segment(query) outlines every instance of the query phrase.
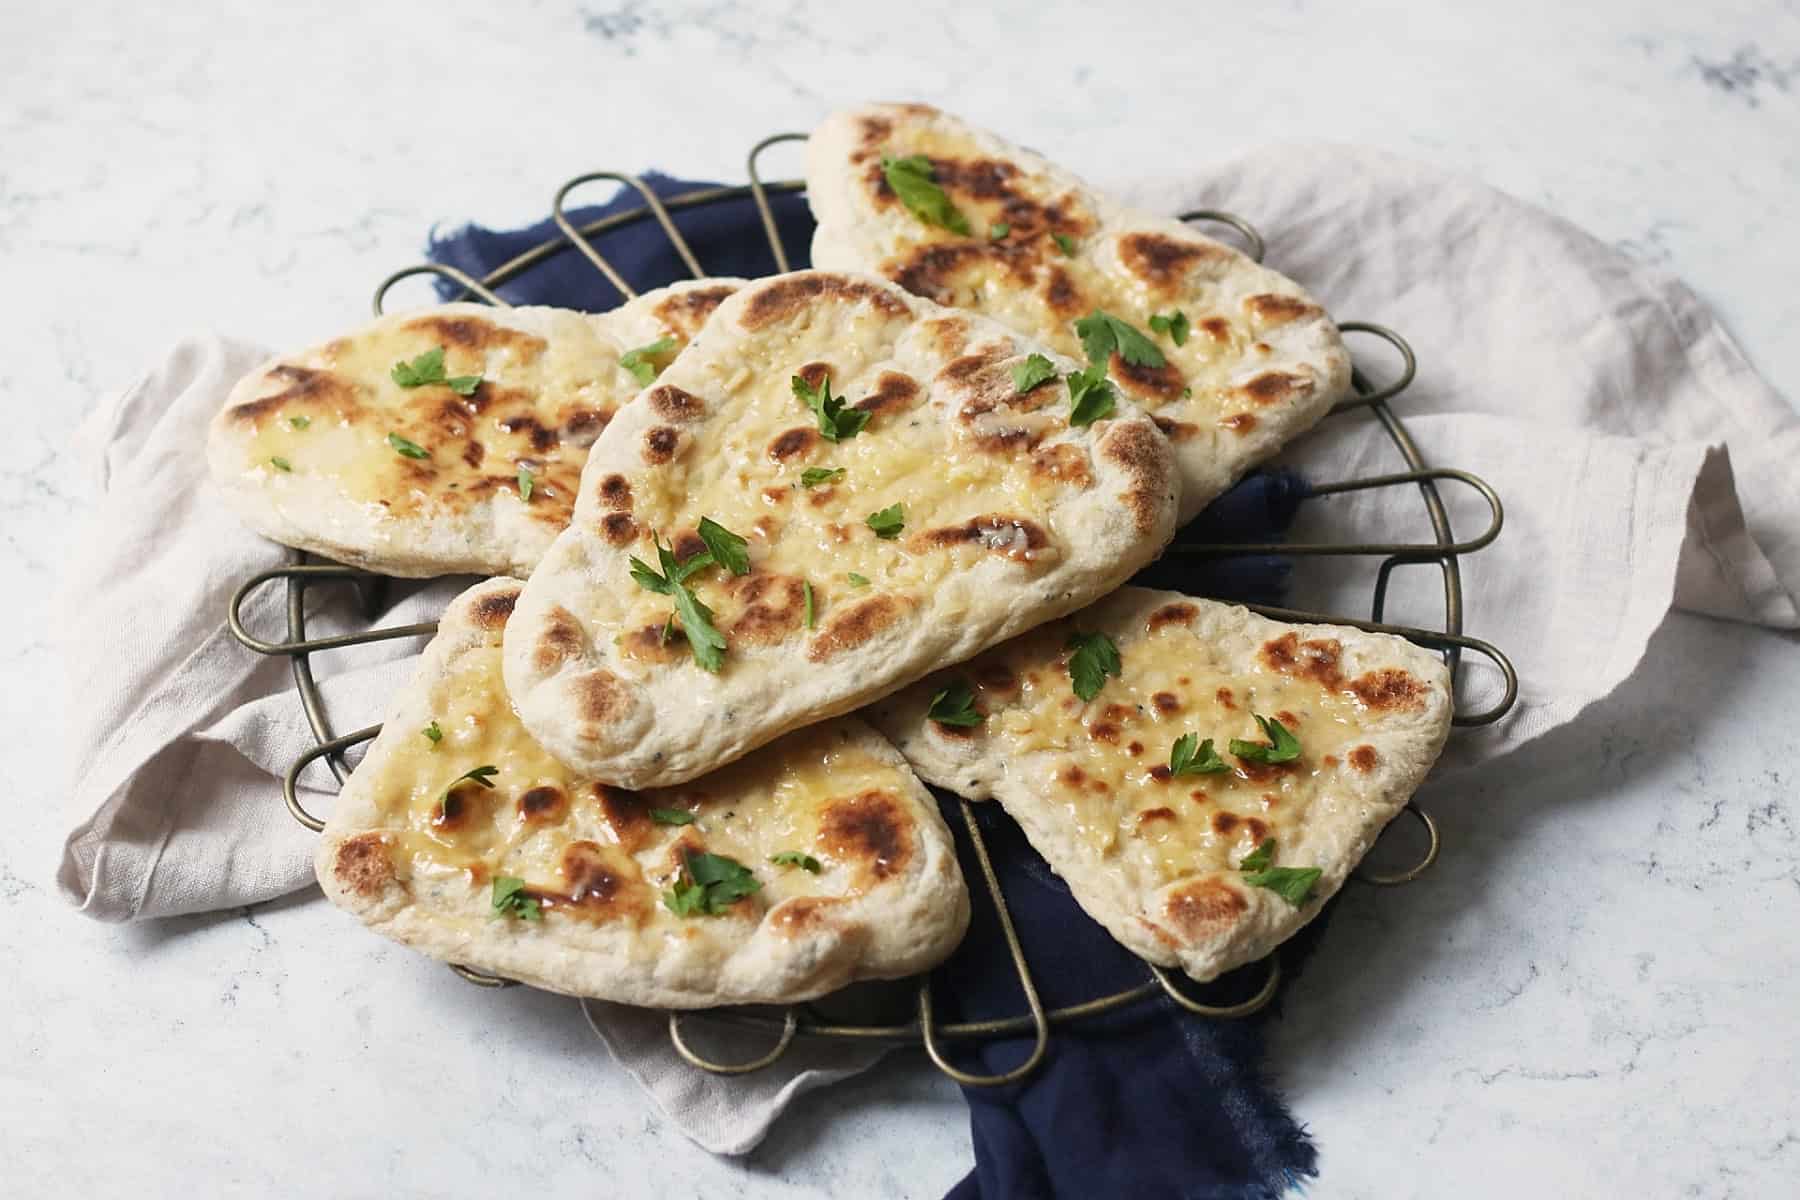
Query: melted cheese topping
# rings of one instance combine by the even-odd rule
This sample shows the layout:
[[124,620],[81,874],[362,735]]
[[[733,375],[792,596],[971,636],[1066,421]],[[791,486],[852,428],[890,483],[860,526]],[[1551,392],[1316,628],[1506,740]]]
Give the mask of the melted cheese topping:
[[[672,461],[633,477],[634,554],[654,565],[653,533],[684,559],[704,548],[695,531],[704,516],[749,540],[753,575],[740,580],[715,567],[693,577],[690,583],[734,648],[824,633],[835,615],[875,595],[920,596],[985,557],[1003,556],[1022,579],[1060,560],[1067,542],[1051,511],[1060,492],[1092,482],[1086,451],[1072,445],[1032,442],[1067,428],[1067,389],[1049,384],[969,421],[946,411],[944,398],[926,399],[943,353],[930,347],[933,323],[887,318],[867,305],[842,305],[841,320],[829,338],[799,337],[787,329],[751,341],[727,360],[685,361],[666,377],[703,396],[709,408],[729,416],[687,427]],[[688,656],[684,645],[663,646],[659,634],[671,610],[669,598],[630,586],[592,593],[586,617],[596,625],[621,629],[628,674],[633,660],[671,661]],[[794,393],[790,380],[803,371],[815,379],[828,373],[832,394],[874,413],[860,434],[834,443],[820,437],[817,417]],[[905,525],[897,538],[880,538],[865,519],[898,503]],[[800,481],[806,468],[843,469],[842,479],[806,488]],[[1023,359],[1006,347],[987,368],[995,378],[1010,380],[1009,362]],[[805,631],[802,580],[812,588],[816,630]]]
[[[435,518],[466,511],[472,504],[503,494],[519,501],[521,468],[533,475],[527,513],[555,529],[568,524],[588,449],[620,405],[640,389],[635,376],[617,365],[623,350],[598,331],[592,319],[568,311],[550,314],[547,338],[515,330],[461,306],[408,318],[390,319],[270,368],[263,396],[234,408],[226,417],[242,435],[243,470],[276,487],[287,477],[327,477],[349,498],[393,516]],[[445,377],[481,376],[481,385],[465,398],[441,383],[404,388],[391,379],[391,368],[434,349],[444,350]],[[428,459],[407,458],[387,440],[393,433],[427,451]]]
[[[871,791],[883,795],[890,844],[911,846],[911,827],[897,828],[898,818],[912,819],[909,775],[856,743],[842,722],[828,722],[796,732],[707,777],[681,787],[636,793],[611,789],[573,775],[530,738],[510,707],[501,678],[499,631],[487,643],[460,656],[450,681],[435,690],[431,705],[443,738],[435,744],[419,731],[387,747],[371,792],[396,875],[427,896],[445,887],[452,897],[486,889],[497,876],[519,876],[550,913],[592,920],[686,923],[665,910],[660,893],[677,880],[684,848],[728,856],[748,867],[764,887],[732,911],[752,916],[794,895],[854,895],[881,875],[868,846],[845,834],[845,816]],[[824,868],[819,874],[767,861],[782,850],[815,856]],[[454,779],[484,764],[497,767],[492,790]],[[649,813],[654,808],[693,813],[692,825],[658,825]]]
[[[853,172],[875,219],[866,223],[880,245],[879,273],[939,303],[977,311],[1042,340],[1071,358],[1085,358],[1073,322],[1098,308],[1129,323],[1152,340],[1165,357],[1166,369],[1134,368],[1113,357],[1112,377],[1179,442],[1207,425],[1241,435],[1254,428],[1263,409],[1317,385],[1310,367],[1288,385],[1281,382],[1288,369],[1274,370],[1272,382],[1252,383],[1277,352],[1262,336],[1280,324],[1319,311],[1298,297],[1292,285],[1224,248],[1158,233],[1098,235],[1099,220],[1078,190],[1056,191],[1048,178],[1026,174],[1011,162],[987,158],[974,139],[940,123],[901,122],[887,139],[858,153]],[[914,218],[882,181],[882,154],[898,157],[921,154],[933,160],[937,181],[969,223],[968,238]],[[1218,281],[1228,272],[1248,269],[1267,275],[1258,285],[1275,295],[1262,305],[1229,303]],[[1183,345],[1150,329],[1149,318],[1177,309],[1185,313],[1192,327]],[[991,239],[987,233],[998,222],[1011,226],[1005,239]],[[1073,240],[1075,253],[1069,256],[1053,239],[1058,233]]]
[[[1093,857],[1157,888],[1183,877],[1231,869],[1267,836],[1291,846],[1294,830],[1341,803],[1352,803],[1337,784],[1350,772],[1374,770],[1376,751],[1365,745],[1363,705],[1353,692],[1327,689],[1262,664],[1248,669],[1231,665],[1184,626],[1168,626],[1120,646],[1122,675],[1108,678],[1095,700],[1084,703],[1072,693],[1064,646],[1071,627],[1059,622],[978,660],[969,673],[988,720],[966,736],[998,739],[994,751],[1007,763],[1022,763],[1027,755],[1049,754],[1040,791],[1052,805],[1057,827],[1068,829]],[[1277,718],[1299,739],[1302,754],[1294,762],[1272,766],[1241,761],[1227,751],[1230,739],[1265,742],[1251,713]],[[1211,741],[1232,770],[1228,773],[1174,776],[1168,769],[1173,742],[1189,732]],[[1308,866],[1276,855],[1280,865]]]

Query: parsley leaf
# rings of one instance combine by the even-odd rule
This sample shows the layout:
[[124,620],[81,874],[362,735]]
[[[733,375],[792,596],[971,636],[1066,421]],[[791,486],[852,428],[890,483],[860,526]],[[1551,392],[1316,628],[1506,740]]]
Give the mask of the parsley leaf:
[[1244,876],[1244,882],[1254,886],[1272,890],[1296,908],[1304,905],[1310,897],[1313,887],[1322,874],[1321,868],[1305,868],[1277,867]]
[[395,362],[390,371],[391,378],[401,387],[409,389],[432,384],[444,384],[458,395],[467,396],[474,394],[482,381],[482,375],[446,377],[444,365],[444,348],[436,347],[409,361]]
[[291,464],[286,458],[278,456],[274,456],[269,459],[271,465],[278,470],[285,472],[291,472],[292,468]]
[[852,586],[861,587],[868,586],[870,581],[867,577],[855,572],[848,572],[847,579]]
[[899,536],[904,526],[904,512],[902,503],[897,503],[866,516],[865,522],[875,533],[878,538],[891,541]]
[[1116,646],[1107,635],[1099,633],[1087,634],[1078,632],[1071,635],[1066,645],[1075,650],[1070,658],[1068,667],[1074,693],[1084,701],[1092,700],[1101,690],[1108,675],[1121,676],[1122,663]]
[[678,916],[701,914],[716,915],[725,911],[731,904],[761,889],[762,885],[744,865],[729,857],[702,852],[686,852],[684,859],[684,869],[671,889],[663,894],[665,906]]
[[1044,355],[1033,353],[1020,363],[1014,364],[1011,370],[1015,393],[1022,394],[1030,391],[1041,384],[1056,377],[1056,369],[1053,363]]
[[829,375],[824,378],[816,389],[799,376],[792,376],[791,383],[794,394],[810,407],[817,417],[821,437],[832,442],[848,439],[861,432],[870,419],[870,412],[845,408],[844,398],[831,396]]
[[398,453],[405,457],[413,459],[428,459],[430,455],[429,451],[396,433],[389,432],[386,437],[387,443]]
[[641,586],[654,593],[671,596],[696,663],[707,671],[716,672],[722,668],[726,640],[713,624],[711,610],[696,598],[685,582],[692,574],[715,563],[711,550],[703,551],[683,561],[677,560],[672,552],[661,544],[660,537],[652,537],[663,573],[634,556],[630,558],[630,576]]
[[1008,236],[1011,230],[1010,224],[1005,222],[996,222],[991,225],[988,232],[990,240],[1001,240]]
[[649,814],[654,822],[660,825],[683,826],[691,824],[696,820],[694,813],[684,809],[650,808]]
[[968,222],[935,181],[933,168],[928,158],[921,154],[899,158],[883,156],[882,167],[885,180],[909,211],[923,223],[940,227],[964,236],[969,234]]
[[617,365],[632,375],[641,387],[647,387],[655,380],[662,368],[655,364],[652,359],[666,354],[677,346],[676,338],[665,336],[647,344],[631,349],[621,356]]
[[1052,235],[1055,243],[1065,256],[1073,257],[1076,251],[1076,244],[1073,238],[1065,234],[1057,233]]
[[304,415],[288,416],[288,422],[293,429],[298,430],[304,430],[310,426],[310,418]]
[[405,389],[443,381],[445,377],[443,361],[445,352],[441,346],[422,353],[412,360],[396,362],[391,368],[390,375],[394,382]]
[[810,581],[803,581],[803,596],[804,608],[803,612],[804,626],[807,630],[815,627],[815,618],[814,595]]
[[932,697],[927,713],[929,719],[942,725],[956,727],[972,727],[985,721],[985,715],[974,707],[972,689],[966,681],[959,678]]
[[817,859],[812,856],[796,851],[782,851],[770,856],[769,862],[778,865],[797,866],[811,873],[817,874],[822,870],[821,865]]
[[474,768],[453,780],[444,790],[445,798],[460,785],[465,782],[474,782],[486,789],[493,789],[492,777],[498,774],[499,767],[492,765],[485,765]]
[[1227,772],[1230,768],[1216,752],[1213,740],[1209,738],[1200,743],[1197,734],[1191,732],[1179,736],[1172,747],[1168,766],[1173,776],[1196,775]]
[[1233,738],[1229,744],[1230,752],[1238,757],[1247,761],[1269,764],[1274,764],[1291,761],[1297,758],[1302,750],[1300,744],[1278,719],[1265,717],[1251,713],[1263,733],[1270,741],[1267,745]]
[[519,495],[522,503],[529,503],[533,493],[534,483],[534,477],[528,468],[521,466],[518,470],[516,477]]
[[702,517],[698,526],[698,533],[707,546],[715,562],[729,570],[733,575],[742,576],[751,573],[746,540],[706,517]]
[[1190,324],[1184,311],[1177,309],[1167,314],[1153,314],[1149,319],[1148,323],[1153,332],[1167,334],[1177,347],[1183,345],[1189,336]]
[[510,917],[530,921],[542,920],[542,909],[539,900],[526,892],[524,879],[511,876],[495,876],[492,886],[492,908],[497,916]]
[[846,473],[846,468],[822,468],[814,467],[805,469],[801,474],[800,481],[803,488],[810,489],[821,484],[838,482],[843,479]]
[[441,742],[443,734],[438,722],[434,719],[421,731],[422,735],[435,745]]
[[1094,363],[1083,370],[1072,374],[1067,379],[1071,400],[1069,422],[1072,427],[1086,426],[1110,416],[1116,408],[1116,393],[1106,378],[1106,369],[1104,363]]
[[1239,870],[1245,872],[1260,872],[1271,866],[1276,848],[1276,839],[1267,837],[1252,851],[1241,859],[1238,865]]
[[1132,325],[1097,308],[1086,317],[1076,321],[1075,328],[1090,363],[1106,363],[1115,350],[1127,364],[1154,368],[1164,366],[1165,359],[1159,348]]

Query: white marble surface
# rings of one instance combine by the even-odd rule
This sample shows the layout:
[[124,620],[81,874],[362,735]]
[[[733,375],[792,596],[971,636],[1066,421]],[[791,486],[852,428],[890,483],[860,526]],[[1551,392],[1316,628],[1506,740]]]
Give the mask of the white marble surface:
[[[961,1101],[920,1062],[904,1062],[800,1104],[763,1149],[741,1163],[709,1159],[643,1107],[564,1001],[475,991],[379,940],[352,938],[315,897],[150,927],[104,928],[72,916],[49,885],[63,822],[60,775],[33,769],[56,742],[58,675],[41,637],[60,545],[84,499],[66,464],[66,436],[97,394],[122,386],[177,335],[207,326],[277,344],[308,340],[362,317],[374,280],[414,258],[431,222],[465,217],[505,224],[540,217],[557,182],[581,169],[645,165],[733,179],[752,140],[863,96],[918,97],[949,105],[1103,178],[1146,164],[1183,170],[1264,140],[1307,134],[1378,145],[1478,173],[1685,277],[1716,305],[1767,375],[1795,395],[1800,253],[1800,17],[1791,3],[1512,3],[1452,13],[1323,4],[907,4],[881,20],[836,4],[597,3],[83,4],[13,0],[0,10],[0,406],[16,455],[0,466],[1,721],[14,797],[0,868],[0,1194],[79,1194],[936,1196],[966,1169],[970,1151]],[[1433,796],[1449,841],[1441,869],[1414,888],[1350,895],[1274,1033],[1274,1070],[1322,1150],[1321,1197],[1578,1195],[1771,1196],[1799,1194],[1800,853],[1795,808],[1800,649],[1793,638],[1676,617],[1627,688],[1576,726],[1492,768],[1478,788]]]

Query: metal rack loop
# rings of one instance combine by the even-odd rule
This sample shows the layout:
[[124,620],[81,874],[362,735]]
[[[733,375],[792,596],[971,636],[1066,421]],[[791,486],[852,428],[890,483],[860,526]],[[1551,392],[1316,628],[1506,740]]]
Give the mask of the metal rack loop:
[[1334,414],[1382,403],[1397,396],[1408,388],[1417,376],[1417,358],[1409,343],[1398,333],[1389,327],[1370,322],[1346,321],[1338,325],[1339,333],[1366,333],[1384,340],[1402,356],[1402,373],[1393,381],[1381,388],[1357,394],[1336,404],[1330,412]]
[[1416,880],[1434,865],[1438,858],[1441,844],[1439,831],[1436,821],[1424,808],[1409,800],[1403,810],[1421,824],[1428,836],[1428,845],[1424,856],[1414,865],[1401,871],[1385,874],[1370,874],[1359,869],[1352,874],[1351,878],[1359,882],[1375,886],[1386,887],[1400,886]]
[[678,1054],[690,1064],[714,1074],[728,1076],[752,1073],[774,1063],[785,1053],[795,1036],[799,1023],[796,1011],[790,1006],[783,1016],[780,1036],[775,1046],[763,1056],[747,1062],[735,1064],[723,1064],[708,1059],[695,1052],[687,1043],[681,1029],[681,1020],[688,1014],[672,1010],[668,1012],[668,1028],[671,1041]]
[[303,592],[307,581],[349,580],[355,584],[363,598],[366,612],[372,607],[369,597],[386,584],[385,578],[353,568],[329,564],[306,564],[302,563],[269,569],[249,578],[233,595],[227,614],[228,627],[235,640],[252,651],[269,656],[295,656],[405,637],[429,635],[436,631],[437,622],[427,622],[320,638],[269,642],[250,633],[243,620],[241,610],[251,594],[268,582],[281,579]]
[[1388,555],[1395,563],[1425,561],[1449,555],[1472,553],[1490,544],[1500,534],[1504,519],[1503,505],[1496,491],[1486,481],[1469,472],[1451,468],[1430,468],[1310,486],[1308,498],[1437,481],[1454,481],[1473,489],[1488,505],[1491,514],[1488,525],[1479,536],[1462,542],[1281,543],[1172,543],[1164,553],[1193,558],[1229,557],[1242,555],[1337,556]]
[[1180,213],[1178,219],[1185,223],[1206,221],[1225,225],[1236,231],[1247,243],[1246,256],[1256,262],[1261,263],[1266,252],[1266,243],[1259,231],[1247,220],[1227,211],[1211,209],[1195,209]]
[[767,189],[760,176],[757,165],[758,158],[767,148],[780,143],[807,140],[808,134],[791,132],[772,135],[757,143],[750,152],[747,162],[747,172],[750,182],[750,190],[757,208],[771,249],[778,273],[786,273],[791,269],[768,198]]
[[598,171],[576,177],[563,185],[556,193],[553,202],[553,219],[564,234],[607,278],[626,298],[634,298],[639,294],[612,266],[568,219],[564,212],[564,201],[571,191],[590,182],[611,181],[632,187],[639,193],[693,278],[703,278],[706,274],[683,235],[679,231],[659,196],[638,176],[625,173]]
[[1170,999],[1190,1013],[1216,1019],[1239,1019],[1253,1015],[1267,1006],[1278,992],[1282,974],[1279,953],[1271,953],[1262,960],[1267,966],[1267,974],[1263,984],[1254,995],[1237,1004],[1222,1006],[1204,1004],[1188,997],[1165,968],[1151,963],[1149,969],[1156,982]]
[[454,266],[432,262],[428,262],[401,269],[391,274],[378,285],[372,303],[374,313],[377,317],[384,315],[386,295],[394,285],[408,278],[430,274],[450,280],[486,304],[501,308],[514,307],[485,285]]
[[306,752],[290,766],[283,779],[283,794],[287,809],[296,821],[313,832],[321,832],[325,827],[326,822],[310,813],[301,803],[298,797],[298,779],[306,767],[321,758],[338,755],[351,746],[373,739],[383,727],[378,724],[324,741]]

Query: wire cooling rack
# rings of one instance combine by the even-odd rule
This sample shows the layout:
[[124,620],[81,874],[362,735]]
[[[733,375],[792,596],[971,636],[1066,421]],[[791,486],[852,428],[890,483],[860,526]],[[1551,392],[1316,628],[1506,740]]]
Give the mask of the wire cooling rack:
[[[1460,558],[1489,545],[1500,532],[1504,514],[1500,498],[1487,483],[1467,471],[1430,466],[1391,404],[1415,379],[1416,356],[1401,335],[1378,324],[1340,322],[1341,331],[1384,341],[1400,359],[1401,369],[1393,381],[1377,388],[1359,368],[1352,373],[1353,394],[1330,411],[1331,423],[1373,418],[1408,466],[1401,472],[1311,486],[1309,499],[1394,487],[1417,489],[1430,529],[1430,540],[1412,542],[1205,544],[1175,542],[1164,556],[1189,561],[1250,555],[1333,556],[1377,559],[1369,619],[1258,605],[1247,606],[1277,620],[1332,623],[1397,635],[1441,653],[1459,685],[1464,653],[1486,657],[1504,680],[1499,698],[1483,709],[1454,712],[1453,726],[1490,725],[1508,712],[1517,696],[1517,674],[1499,648],[1464,633]],[[1281,975],[1278,951],[1205,987],[1209,1002],[1194,997],[1195,986],[1150,963],[1144,982],[1123,991],[1048,1011],[1041,1001],[972,808],[960,800],[961,820],[1004,934],[1026,1012],[1003,1019],[949,1023],[936,1021],[930,975],[890,985],[858,985],[845,995],[771,1012],[765,1009],[718,1009],[688,1016],[768,1032],[776,1039],[770,1051],[750,1061],[721,1063],[694,1051],[683,1030],[684,1013],[669,1012],[669,1034],[676,1051],[691,1064],[721,1075],[745,1074],[776,1062],[798,1036],[920,1045],[943,1072],[964,1085],[997,1085],[1020,1080],[1036,1068],[1047,1050],[1050,1027],[1111,1012],[1163,995],[1198,1016],[1224,1019],[1250,1016],[1273,1000]],[[654,220],[693,278],[707,274],[670,214],[752,197],[779,271],[790,269],[768,196],[803,192],[803,180],[762,181],[758,158],[775,144],[804,140],[805,134],[778,134],[755,145],[747,162],[748,185],[715,187],[663,199],[634,174],[600,171],[574,177],[557,190],[551,207],[560,232],[477,279],[447,265],[424,263],[397,271],[380,283],[373,301],[378,316],[393,285],[413,276],[432,275],[452,281],[468,298],[507,308],[495,289],[571,249],[583,256],[626,298],[639,292],[591,242],[596,235]],[[313,653],[434,632],[434,623],[384,627],[328,637],[308,638],[304,600],[309,586],[347,582],[357,590],[369,621],[381,610],[388,580],[378,575],[297,554],[292,564],[258,574],[244,583],[232,599],[227,620],[236,639],[254,652],[290,658],[297,691],[318,744],[293,764],[283,781],[286,804],[296,821],[317,832],[325,823],[302,807],[296,788],[302,771],[321,759],[341,786],[350,774],[344,751],[377,735],[380,725],[338,735],[332,731],[310,660]],[[1408,564],[1437,564],[1443,583],[1443,621],[1439,630],[1384,622],[1392,571]],[[1023,1061],[1008,1071],[982,1076],[951,1064],[944,1049],[949,1041],[1027,1036],[1033,1041]],[[565,200],[577,187],[609,181],[636,190],[642,205],[576,226],[564,212]],[[251,594],[277,579],[286,585],[286,632],[282,641],[264,641],[245,628],[240,610]],[[1419,877],[1437,860],[1440,830],[1427,810],[1410,801],[1405,810],[1423,829],[1427,847],[1414,865],[1392,874],[1357,873],[1351,878],[1372,886],[1400,886]],[[1477,537],[1456,541],[1440,486],[1453,483],[1473,490],[1488,506],[1488,524]],[[1183,221],[1226,226],[1238,236],[1251,258],[1261,261],[1265,243],[1255,228],[1239,216],[1214,209],[1181,213]],[[894,992],[871,1007],[871,987],[897,988],[913,1019],[892,1020]],[[513,982],[457,965],[454,972],[480,987],[506,987]],[[867,1019],[872,1008],[885,1008],[889,1019]]]

